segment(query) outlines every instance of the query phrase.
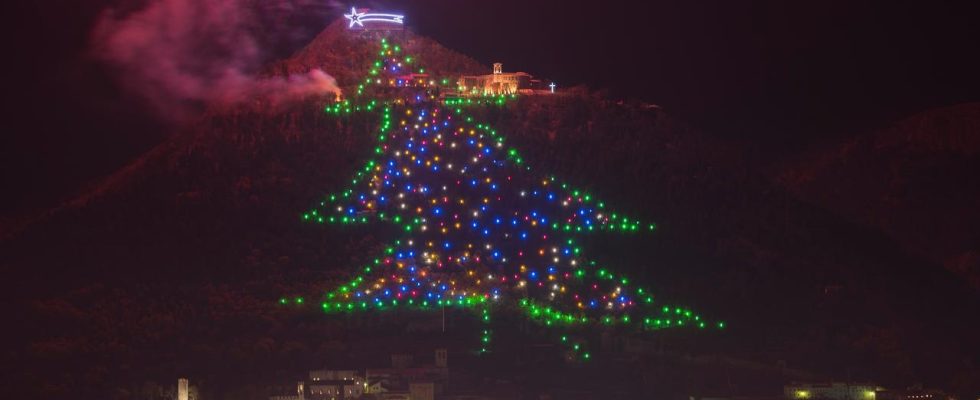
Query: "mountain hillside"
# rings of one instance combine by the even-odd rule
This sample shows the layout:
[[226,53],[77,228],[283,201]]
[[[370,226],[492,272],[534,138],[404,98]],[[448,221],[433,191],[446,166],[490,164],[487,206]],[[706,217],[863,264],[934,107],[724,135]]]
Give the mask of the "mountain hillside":
[[[29,397],[52,396],[138,398],[133,382],[191,374],[242,398],[263,398],[240,382],[270,382],[330,360],[358,360],[355,348],[371,335],[394,337],[405,328],[363,332],[355,328],[380,323],[376,318],[349,324],[300,307],[281,308],[276,301],[284,295],[316,298],[396,236],[382,227],[306,226],[299,216],[325,194],[341,187],[372,149],[377,120],[371,114],[328,115],[322,111],[332,98],[312,97],[303,102],[270,109],[261,99],[229,108],[212,108],[196,125],[172,137],[92,190],[0,243],[0,269],[17,283],[3,293],[3,307],[17,323],[5,348],[4,375]],[[977,297],[965,284],[879,231],[797,198],[746,161],[739,147],[698,133],[656,107],[615,101],[583,90],[556,96],[524,97],[476,112],[520,149],[535,170],[562,176],[633,215],[659,223],[655,234],[626,237],[589,237],[601,260],[649,285],[661,300],[679,301],[732,323],[724,335],[657,336],[664,371],[705,359],[697,381],[669,380],[670,374],[635,377],[679,397],[695,386],[756,393],[777,387],[792,376],[840,377],[843,364],[851,377],[891,384],[919,381],[965,391],[977,387],[977,326],[964,326],[962,318],[980,311]],[[297,55],[269,66],[270,75],[322,68],[350,89],[376,50],[374,39],[353,36],[333,24]],[[407,31],[401,39],[436,76],[479,72],[484,66]],[[732,383],[731,375],[753,377]],[[931,298],[918,298],[928,288]]]
[[970,281],[975,288],[980,288],[980,206],[980,177],[980,102],[927,111],[898,122],[877,132],[856,137],[828,150],[814,152],[784,170],[779,179],[783,185],[807,201],[834,211],[854,221],[882,230],[915,253],[943,266]]
[[[373,45],[378,36],[374,35],[351,35],[345,23],[338,21],[330,25],[305,46],[288,59],[274,63],[266,70],[270,73],[286,75],[300,73],[305,73],[314,68],[322,68],[335,78],[341,86],[349,89],[356,86],[364,70],[364,66],[376,60],[376,49]],[[483,74],[490,73],[490,68],[481,64],[467,56],[442,46],[428,38],[407,31],[401,34],[395,34],[392,39],[401,42],[407,54],[413,54],[418,57],[432,78],[452,77],[467,74]]]

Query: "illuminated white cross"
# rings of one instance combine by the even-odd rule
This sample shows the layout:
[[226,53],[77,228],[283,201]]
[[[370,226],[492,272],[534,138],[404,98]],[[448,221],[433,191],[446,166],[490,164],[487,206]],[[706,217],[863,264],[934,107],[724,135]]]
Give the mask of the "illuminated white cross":
[[555,91],[556,84],[553,82],[549,85],[551,93],[554,93]]
[[403,24],[404,15],[375,13],[358,12],[355,7],[352,7],[350,14],[343,15],[349,20],[349,28],[352,28],[356,25],[363,27],[364,26],[363,22],[370,22],[374,21],[379,22],[386,22],[390,23]]

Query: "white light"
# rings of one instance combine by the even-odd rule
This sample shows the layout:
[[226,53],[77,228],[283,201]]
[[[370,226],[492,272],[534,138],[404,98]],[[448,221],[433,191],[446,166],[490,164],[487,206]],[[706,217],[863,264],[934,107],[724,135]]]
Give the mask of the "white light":
[[349,28],[352,28],[356,25],[362,27],[364,26],[363,22],[380,22],[398,24],[404,24],[404,16],[402,15],[381,13],[358,13],[355,7],[351,7],[351,14],[346,14],[343,16],[349,20]]

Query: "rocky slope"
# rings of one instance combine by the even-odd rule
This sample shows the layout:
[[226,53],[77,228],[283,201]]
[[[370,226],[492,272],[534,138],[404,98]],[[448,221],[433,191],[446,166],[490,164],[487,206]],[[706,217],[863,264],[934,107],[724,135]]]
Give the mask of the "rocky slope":
[[[269,368],[300,371],[324,360],[348,357],[347,347],[358,343],[340,321],[273,305],[282,294],[299,294],[314,298],[393,235],[383,229],[311,227],[300,223],[299,215],[321,195],[339,187],[372,147],[373,116],[360,114],[338,117],[322,113],[327,98],[311,98],[304,102],[270,110],[261,99],[232,108],[212,109],[196,126],[175,136],[90,192],[0,244],[0,269],[16,283],[3,294],[5,312],[19,321],[4,355],[12,359],[3,375],[53,396],[84,388],[81,398],[114,391],[119,398],[134,398],[130,382],[151,377],[166,381],[176,374],[203,376],[220,386],[244,377],[270,377]],[[974,291],[878,230],[796,198],[746,161],[737,147],[701,135],[654,107],[618,102],[579,90],[566,96],[521,98],[504,106],[491,106],[476,115],[494,125],[523,151],[534,168],[559,174],[660,227],[654,236],[592,238],[595,253],[653,287],[662,299],[676,300],[732,322],[727,335],[663,336],[671,355],[704,355],[744,374],[746,364],[772,367],[754,381],[777,386],[783,378],[781,364],[820,377],[840,377],[843,364],[850,376],[900,384],[914,379],[967,391],[977,371],[976,327],[964,325],[962,319],[980,310]],[[293,57],[270,66],[270,75],[321,67],[349,87],[362,65],[373,59],[372,39],[352,37],[334,25]],[[402,38],[434,75],[478,72],[484,67],[431,41],[408,33]],[[738,390],[720,376],[704,384]]]
[[779,179],[782,184],[805,200],[862,224],[885,232],[912,252],[946,268],[970,281],[975,288],[980,288],[980,206],[980,117],[980,102],[927,111],[898,122],[877,132],[859,136],[831,148],[812,152],[785,169]]

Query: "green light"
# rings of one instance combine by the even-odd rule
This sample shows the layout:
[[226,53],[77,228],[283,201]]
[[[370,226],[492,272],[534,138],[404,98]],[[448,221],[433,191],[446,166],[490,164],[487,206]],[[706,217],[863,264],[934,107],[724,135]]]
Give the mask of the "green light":
[[[480,107],[484,109],[505,104],[506,100],[518,98],[515,94],[505,95],[477,94],[475,90],[472,94],[440,99],[441,104],[436,103],[435,97],[428,97],[418,105],[408,105],[401,96],[392,98],[382,97],[376,99],[354,98],[353,102],[349,100],[332,102],[323,109],[329,114],[345,115],[349,113],[372,110],[377,106],[381,117],[369,131],[369,136],[376,135],[374,145],[364,147],[373,151],[379,161],[388,152],[393,151],[391,141],[397,146],[404,137],[401,128],[406,125],[406,121],[399,121],[400,126],[396,129],[392,114],[396,110],[400,112],[411,111],[421,115],[426,106],[441,107],[443,115],[455,113],[460,115],[451,115],[452,119],[460,125],[454,128],[465,134],[464,128],[471,130],[471,134],[479,141],[478,147],[495,147],[506,153],[489,153],[499,161],[509,162],[507,167],[520,171],[532,169],[523,165],[523,159],[517,148],[504,147],[504,137],[489,125],[462,113],[463,109]],[[549,326],[582,324],[595,325],[609,325],[630,324],[632,318],[641,318],[638,329],[653,329],[675,325],[696,325],[700,328],[713,325],[724,329],[724,323],[717,322],[711,323],[700,321],[699,317],[686,310],[664,307],[664,317],[675,318],[663,321],[659,319],[644,318],[642,314],[628,313],[595,314],[596,310],[586,310],[567,312],[561,310],[575,310],[563,301],[536,304],[528,299],[520,299],[521,310],[527,318],[536,323]],[[355,179],[350,180],[350,185],[359,185],[356,193],[351,186],[340,194],[342,202],[340,212],[335,213],[325,202],[321,202],[319,212],[315,209],[301,215],[303,221],[311,220],[321,222],[327,219],[331,222],[356,223],[366,223],[370,220],[391,223],[397,228],[403,228],[405,232],[428,232],[419,234],[424,237],[433,232],[433,221],[427,217],[413,218],[417,215],[425,215],[424,207],[416,212],[414,203],[408,210],[398,211],[385,207],[379,202],[366,204],[376,212],[369,213],[373,218],[357,213],[349,216],[345,211],[349,206],[348,202],[358,198],[364,204],[365,197],[364,186],[376,184],[376,171],[382,171],[377,161],[371,160],[360,170],[356,171]],[[356,311],[359,305],[361,309],[382,309],[397,307],[400,303],[421,308],[429,308],[430,302],[422,299],[393,300],[386,297],[383,301],[375,298],[366,302],[353,302],[351,298],[354,290],[365,289],[369,286],[373,289],[378,286],[374,279],[380,274],[387,274],[391,265],[391,258],[387,256],[381,259],[375,258],[373,264],[378,268],[363,267],[363,275],[359,276],[327,295],[331,302],[322,304],[323,309],[334,312],[347,311]],[[581,254],[581,248],[575,246],[571,238],[574,233],[598,231],[624,233],[641,230],[645,224],[650,231],[655,230],[656,224],[641,223],[636,220],[612,213],[610,217],[594,218],[594,225],[575,222],[559,223],[560,218],[554,218],[538,227],[546,229],[550,222],[552,232],[548,235],[557,239],[557,244],[567,240],[567,247],[561,246],[564,256],[573,251],[576,258]],[[401,46],[381,38],[379,60],[369,62],[365,71],[364,81],[354,82],[359,96],[365,88],[385,88],[391,85],[389,78],[393,69],[387,67],[400,60],[407,64],[415,62],[413,56],[403,55],[392,55],[392,51],[401,52]],[[573,207],[584,207],[585,211],[592,213],[604,208],[605,204],[584,191],[566,183],[562,183],[551,176],[541,183],[550,190],[559,185],[564,191],[557,193],[560,203],[571,198],[581,203]],[[438,301],[439,306],[471,307],[491,301],[484,295],[476,295],[464,291],[468,295],[460,296],[455,295]],[[620,276],[601,268],[595,275],[610,282],[601,285],[603,291],[619,285],[630,285],[629,281],[626,277]],[[573,271],[577,281],[571,283],[572,288],[586,284],[591,285],[598,280],[584,269],[578,268]],[[627,296],[636,298],[637,302],[653,303],[653,297],[642,288],[638,288],[631,294],[629,289],[623,288]],[[385,253],[389,255],[394,254],[394,248],[401,249],[402,241],[421,238],[402,234],[402,240],[395,241],[397,247],[385,247]],[[454,89],[456,84],[448,77],[434,78],[448,89]],[[426,72],[420,62],[407,67],[407,71]],[[304,300],[285,297],[279,300],[281,304],[289,304],[294,301],[300,305]],[[490,318],[489,309],[483,308],[481,318],[485,324],[489,324]],[[491,337],[489,330],[484,330],[481,339],[482,344],[488,343]],[[562,273],[557,276],[549,276],[549,280],[572,278]],[[563,335],[560,340],[567,345],[575,340]],[[580,352],[582,360],[590,358],[590,353]],[[581,265],[595,265],[595,260],[578,260],[590,263]],[[482,276],[481,265],[469,272],[479,272]],[[331,194],[330,201],[334,203],[338,200],[337,196]],[[439,254],[434,257],[441,263],[444,254]],[[575,351],[585,349],[578,344],[574,344]],[[481,346],[480,352],[487,352],[487,346]],[[464,195],[462,199],[473,202],[473,199]],[[590,207],[591,202],[595,200],[596,210]],[[497,282],[483,287],[494,288]],[[595,267],[587,267],[588,271],[595,271]],[[406,127],[404,132],[410,132],[412,128]],[[412,154],[412,161],[416,161],[416,154]],[[366,293],[356,293],[359,298]],[[460,120],[465,121],[469,125],[463,125]],[[404,267],[399,261],[398,269]],[[464,286],[465,291],[473,288]],[[653,308],[643,308],[644,312]],[[427,246],[434,247],[431,241]],[[436,223],[442,222],[436,217]],[[560,291],[565,292],[564,285]],[[409,247],[420,247],[414,244]],[[537,185],[532,181],[529,185]],[[499,197],[494,201],[502,201]],[[406,213],[399,216],[398,212]],[[428,160],[422,159],[427,164]],[[676,313],[676,317],[670,316]]]

